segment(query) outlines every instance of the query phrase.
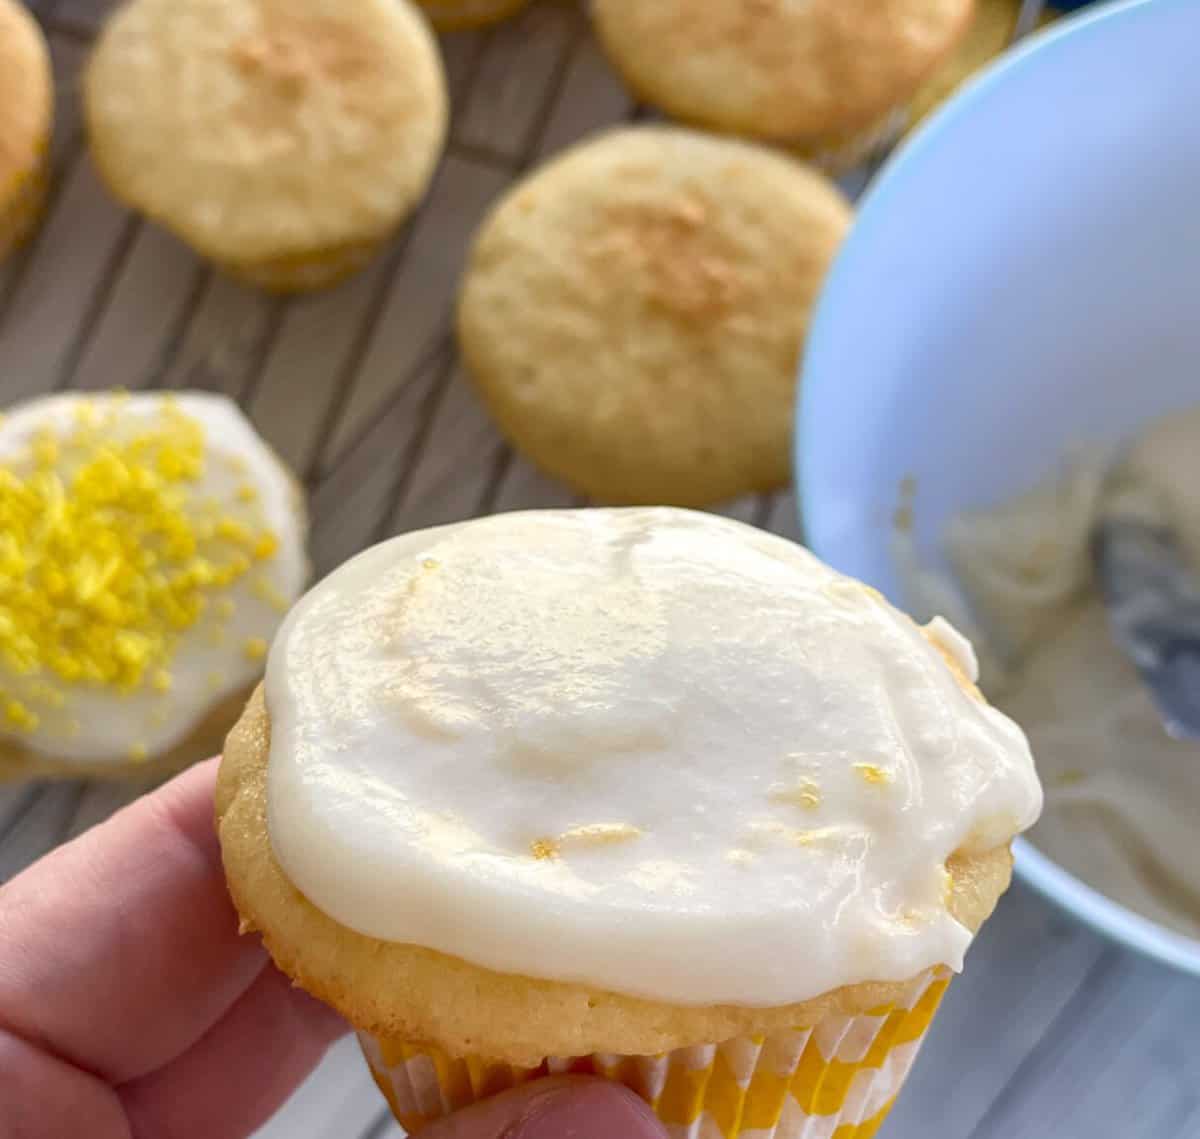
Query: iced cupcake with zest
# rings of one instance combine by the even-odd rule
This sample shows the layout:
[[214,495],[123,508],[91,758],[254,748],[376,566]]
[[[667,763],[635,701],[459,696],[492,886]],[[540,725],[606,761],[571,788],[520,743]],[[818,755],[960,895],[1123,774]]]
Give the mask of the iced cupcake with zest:
[[174,769],[217,752],[251,687],[262,674],[270,640],[306,581],[305,513],[294,479],[230,401],[202,393],[132,395],[113,393],[93,396],[58,395],[19,405],[0,420],[0,778],[71,776],[103,777]]
[[409,1131],[450,1109],[545,1072],[583,1071],[622,1081],[644,1096],[674,1135],[870,1135],[888,1111],[953,970],[1010,879],[1009,840],[1036,819],[1042,797],[1024,735],[974,691],[970,646],[941,620],[922,630],[867,588],[836,573],[796,545],[728,520],[668,508],[520,513],[410,534],[370,549],[327,578],[294,608],[273,646],[266,681],[228,741],[218,789],[218,823],[231,892],[247,926],[260,930],[279,967],[352,1020],[382,1091]]

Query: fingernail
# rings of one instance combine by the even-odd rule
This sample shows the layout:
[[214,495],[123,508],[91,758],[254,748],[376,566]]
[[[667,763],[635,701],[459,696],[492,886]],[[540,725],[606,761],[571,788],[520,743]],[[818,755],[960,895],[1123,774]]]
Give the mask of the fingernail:
[[601,1080],[588,1079],[557,1087],[531,1100],[521,1115],[504,1133],[503,1139],[666,1139],[666,1131],[645,1103],[623,1086]]

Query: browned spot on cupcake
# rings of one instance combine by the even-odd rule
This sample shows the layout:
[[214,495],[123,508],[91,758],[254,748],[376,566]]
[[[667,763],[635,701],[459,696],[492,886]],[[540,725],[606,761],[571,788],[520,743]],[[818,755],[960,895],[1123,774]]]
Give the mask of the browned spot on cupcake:
[[617,263],[632,287],[639,288],[650,303],[682,319],[695,322],[720,321],[749,296],[761,290],[761,275],[748,265],[745,258],[710,224],[712,209],[697,193],[682,193],[666,201],[614,205],[602,213],[596,235],[585,244],[585,256],[594,261]]

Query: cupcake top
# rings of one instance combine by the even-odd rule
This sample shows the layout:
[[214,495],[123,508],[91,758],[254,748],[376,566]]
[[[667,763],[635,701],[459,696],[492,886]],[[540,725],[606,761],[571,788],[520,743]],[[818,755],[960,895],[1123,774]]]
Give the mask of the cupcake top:
[[180,742],[211,707],[249,685],[263,669],[270,640],[306,580],[304,511],[294,481],[233,404],[223,397],[198,393],[58,395],[21,404],[0,420],[0,740],[44,756],[102,764],[152,758]]
[[122,199],[169,226],[207,255],[231,263],[253,262],[379,239],[422,194],[440,152],[446,121],[445,84],[437,47],[423,16],[405,0],[132,0],[116,11],[100,38],[86,75],[86,112],[93,150],[103,175]]
[[39,26],[23,5],[12,0],[0,0],[0,203],[9,191],[11,180],[25,176],[36,165],[47,142],[53,111],[53,84],[48,51]]
[[593,10],[597,31],[612,60],[638,94],[680,118],[715,129],[784,141],[802,141],[869,126],[908,100],[966,30],[974,0],[706,0],[701,5],[688,0],[595,0]]
[[607,503],[699,506],[786,483],[790,466],[791,426],[797,369],[813,305],[853,215],[845,197],[826,177],[769,148],[672,127],[643,126],[605,131],[569,149],[521,181],[494,207],[475,240],[460,294],[457,325],[463,355],[496,421],[507,436],[536,463],[580,491]]
[[968,646],[941,621],[923,632],[870,589],[839,575],[790,542],[731,521],[670,509],[546,511],[508,515],[406,535],[369,550],[329,576],[294,608],[271,651],[265,688],[271,728],[266,800],[271,845],[290,882],[327,915],[361,934],[433,949],[495,971],[589,986],[681,1005],[781,1006],[854,982],[904,980],[939,962],[958,967],[971,934],[947,912],[949,856],[1000,848],[1037,816],[1041,793],[1023,733],[957,676],[974,668]]

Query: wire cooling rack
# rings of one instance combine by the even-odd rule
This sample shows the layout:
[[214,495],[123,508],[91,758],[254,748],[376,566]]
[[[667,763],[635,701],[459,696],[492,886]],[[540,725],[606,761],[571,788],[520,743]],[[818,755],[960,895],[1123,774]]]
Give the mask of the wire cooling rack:
[[[518,18],[491,30],[443,37],[454,119],[445,157],[424,205],[384,254],[359,275],[331,292],[298,299],[271,298],[220,275],[165,232],[122,209],[100,185],[83,143],[78,96],[79,70],[109,6],[106,0],[44,0],[33,5],[51,44],[58,96],[51,195],[42,229],[20,253],[0,266],[0,405],[58,389],[201,387],[233,396],[308,487],[313,519],[312,552],[318,576],[363,547],[397,532],[500,510],[573,505],[579,501],[569,490],[541,475],[501,441],[462,375],[452,336],[453,297],[471,235],[487,206],[522,172],[595,128],[649,116],[630,100],[591,39],[584,12],[573,3],[537,2]],[[0,791],[0,883],[46,850],[96,822],[143,789],[140,785],[38,784]],[[797,534],[795,505],[790,492],[738,500],[721,512],[793,536]],[[885,145],[847,182],[853,192],[865,185],[889,152]],[[1015,34],[1022,35],[1038,23],[1043,4],[1025,0]]]

